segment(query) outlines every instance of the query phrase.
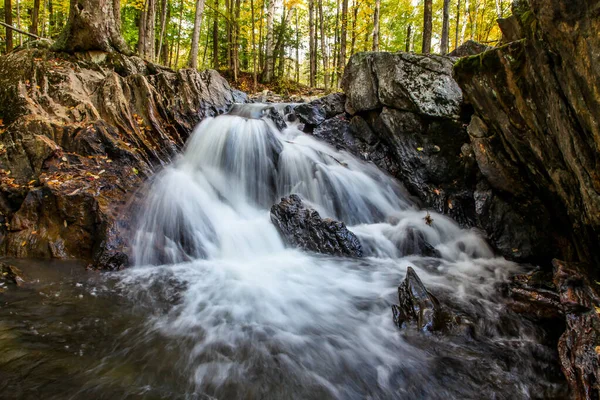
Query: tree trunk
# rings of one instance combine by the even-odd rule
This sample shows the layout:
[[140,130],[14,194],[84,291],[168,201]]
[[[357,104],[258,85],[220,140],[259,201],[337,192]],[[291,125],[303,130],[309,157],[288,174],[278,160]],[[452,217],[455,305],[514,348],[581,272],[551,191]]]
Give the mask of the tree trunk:
[[443,7],[443,22],[441,40],[441,51],[440,51],[442,55],[446,55],[448,53],[449,41],[449,14],[450,0],[444,0]]
[[411,39],[412,29],[412,25],[408,25],[406,39],[405,50],[406,52],[410,52],[411,50]]
[[299,37],[300,30],[299,27],[299,21],[298,10],[296,7],[295,11],[296,27],[296,41],[295,45],[296,55],[296,82],[300,83],[300,72],[299,53],[299,44],[300,46]]
[[143,7],[140,12],[140,16],[138,30],[138,53],[141,57],[143,55],[145,50],[145,46],[144,42],[146,37],[146,15],[147,11],[146,11],[148,4],[148,0],[144,0]]
[[213,67],[215,70],[219,70],[219,44],[218,37],[219,33],[218,24],[218,16],[219,0],[215,0],[214,10],[213,31]]
[[309,70],[309,87],[315,87],[315,78],[316,72],[314,66],[314,42],[315,35],[314,16],[314,0],[309,0],[308,9],[309,7]]
[[359,4],[356,4],[356,0],[353,0],[352,11],[353,16],[352,21],[352,26],[351,31],[352,33],[351,38],[350,55],[354,54],[355,50],[356,38],[358,34],[357,31],[357,21]]
[[253,92],[256,92],[257,88],[257,67],[256,63],[257,63],[256,51],[255,28],[255,19],[254,4],[254,0],[250,0],[251,14],[251,30],[252,54],[253,76]]
[[457,6],[456,23],[455,42],[455,44],[454,49],[458,48],[459,44],[459,36],[461,9],[461,0],[458,0]]
[[[159,44],[157,54],[158,57],[162,57],[162,55],[163,43],[165,39],[165,35],[167,16],[167,11],[169,7],[169,0],[162,0],[162,7],[160,18],[160,22],[161,26]],[[163,63],[165,63],[165,61],[163,58]]]
[[177,69],[179,65],[180,48],[181,38],[182,22],[183,18],[184,0],[181,0],[180,5],[180,10],[178,27],[177,42],[176,51],[175,66],[174,64],[176,70]]
[[121,32],[121,4],[120,0],[113,0],[113,11],[115,22],[116,28],[118,32]]
[[341,22],[340,43],[340,49],[338,61],[338,87],[341,82],[341,79],[345,65],[346,61],[347,23],[348,0],[342,0]]
[[239,61],[239,50],[240,42],[239,44],[240,29],[239,25],[240,13],[240,0],[235,0],[235,14],[233,36],[233,50],[232,54],[233,58],[233,67],[234,81],[237,82],[238,80],[239,68],[240,70]]
[[380,14],[380,0],[376,0],[375,5],[374,17],[373,38],[373,46],[372,50],[375,51],[379,51],[379,36]]
[[69,52],[96,50],[108,52],[119,52],[125,54],[132,54],[125,41],[121,36],[114,17],[113,4],[113,0],[71,0],[69,19],[65,28],[53,46],[53,50]]
[[40,0],[34,0],[32,13],[31,18],[31,23],[30,27],[29,32],[35,35],[38,35],[39,16],[40,4]]
[[196,4],[194,25],[192,37],[192,41],[189,61],[188,62],[188,66],[193,69],[198,69],[198,60],[199,42],[204,6],[204,0],[196,0]]
[[[17,16],[17,28],[20,29],[21,29],[21,21],[20,4],[20,0],[16,0]],[[19,39],[19,45],[22,45],[23,43],[23,34],[20,34],[18,35]],[[8,0],[9,6],[10,4],[10,0]],[[12,14],[11,16],[11,21],[12,19]],[[10,8],[11,7],[7,8],[10,9]]]
[[150,61],[154,61],[155,51],[154,52],[155,44],[155,36],[156,14],[156,0],[147,0],[147,7],[145,15],[145,22],[144,26],[145,28],[144,32],[143,49],[139,56]]
[[325,90],[329,90],[329,74],[328,76],[329,62],[328,55],[326,47],[325,38],[324,24],[323,7],[323,0],[318,0],[319,21],[320,27],[321,51],[322,52],[323,68],[324,84]]
[[424,20],[423,27],[422,50],[422,54],[429,54],[431,50],[432,32],[432,0],[424,0]]
[[334,37],[333,60],[333,66],[331,74],[331,79],[332,87],[336,87],[337,84],[336,79],[338,75],[337,70],[339,54],[339,2],[336,2],[336,6],[335,29]]
[[262,76],[262,81],[265,83],[270,83],[273,78],[272,64],[273,66],[273,25],[275,6],[275,0],[268,0],[267,19],[267,31],[266,38],[264,68]]
[[[12,5],[11,0],[4,0],[4,5],[5,19],[5,23],[12,26]],[[12,29],[6,28],[6,53],[12,52],[13,48],[13,33]]]

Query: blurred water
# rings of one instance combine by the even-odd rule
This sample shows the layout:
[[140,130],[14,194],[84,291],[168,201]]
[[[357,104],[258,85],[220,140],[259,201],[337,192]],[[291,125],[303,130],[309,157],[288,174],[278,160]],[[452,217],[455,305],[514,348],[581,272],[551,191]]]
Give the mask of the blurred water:
[[[293,123],[281,133],[265,115],[264,104],[235,107],[232,114],[205,120],[196,129],[181,157],[154,178],[146,190],[133,250],[136,266],[117,274],[79,277],[67,272],[55,278],[43,278],[27,287],[0,293],[0,336],[4,354],[16,352],[13,358],[0,356],[0,391],[33,397],[43,393],[44,398],[331,399],[469,399],[559,398],[565,394],[554,350],[544,345],[543,333],[533,324],[507,311],[496,289],[519,266],[497,257],[475,232],[461,229],[445,216],[431,213],[432,224],[425,223],[427,212],[416,208],[398,183],[384,173],[301,132]],[[295,192],[323,215],[344,221],[363,243],[367,256],[362,259],[347,259],[313,254],[286,247],[270,221],[269,209],[279,198]],[[393,325],[390,305],[397,302],[397,288],[409,266],[413,266],[431,292],[473,324],[476,333],[450,336],[399,329]],[[405,253],[420,235],[439,252],[440,257],[424,257]],[[44,328],[47,336],[30,333]]]

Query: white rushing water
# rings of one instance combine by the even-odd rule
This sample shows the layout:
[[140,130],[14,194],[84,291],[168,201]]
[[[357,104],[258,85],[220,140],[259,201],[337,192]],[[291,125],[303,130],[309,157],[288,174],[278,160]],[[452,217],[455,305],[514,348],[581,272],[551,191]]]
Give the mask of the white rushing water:
[[[490,322],[477,322],[489,340],[485,346],[501,346],[504,334],[498,320],[502,307],[495,298],[495,285],[517,269],[516,265],[494,256],[486,242],[473,231],[460,229],[452,220],[431,212],[432,224],[425,223],[427,212],[414,207],[400,184],[372,165],[336,150],[291,125],[280,133],[270,119],[260,119],[265,105],[237,106],[236,114],[206,119],[196,128],[182,156],[156,176],[150,186],[135,239],[134,256],[137,267],[123,273],[123,284],[129,287],[149,287],[158,282],[172,282],[161,290],[176,292],[179,300],[168,312],[157,315],[150,328],[160,334],[192,343],[183,364],[189,370],[196,392],[221,398],[432,398],[467,397],[479,392],[475,386],[488,384],[472,370],[470,378],[453,378],[452,368],[462,368],[458,361],[450,368],[441,364],[434,350],[441,342],[422,333],[407,337],[393,324],[390,305],[397,302],[397,287],[404,278],[407,266],[413,266],[429,290],[475,318]],[[323,216],[344,221],[362,242],[367,256],[357,260],[318,255],[286,247],[270,220],[269,208],[290,193],[297,193]],[[511,372],[482,353],[455,344],[444,345],[445,356],[463,359],[465,372],[471,370],[471,363],[484,362],[485,374],[497,386],[515,393],[530,393],[527,379],[514,377]],[[420,233],[441,255],[433,258],[402,254]],[[525,342],[534,340],[524,327],[515,337]]]

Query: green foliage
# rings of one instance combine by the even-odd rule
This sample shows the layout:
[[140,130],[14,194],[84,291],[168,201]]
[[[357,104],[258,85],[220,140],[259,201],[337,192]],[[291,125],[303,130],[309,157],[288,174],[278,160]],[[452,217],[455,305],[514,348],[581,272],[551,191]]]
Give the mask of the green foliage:
[[[264,66],[268,0],[253,0],[254,11],[250,0],[240,0],[239,18],[236,18],[236,0],[219,0],[216,8],[214,0],[206,0],[200,36],[199,68],[213,68],[213,42],[218,41],[217,50],[220,70],[232,70],[231,56],[233,47],[238,48],[239,70],[252,74],[254,58],[258,64],[256,68],[259,74]],[[275,52],[276,87],[284,92],[292,89],[290,82],[295,79],[298,67],[301,82],[308,83],[309,59],[308,0],[274,0],[276,5],[274,20],[274,44],[283,43],[283,52]],[[494,44],[501,36],[495,19],[509,14],[510,0],[459,0],[450,0],[450,49],[469,39]],[[423,25],[423,0],[381,0],[380,25],[380,51],[405,51],[408,42],[410,51],[420,51]],[[186,65],[189,56],[196,4],[194,0],[168,0],[168,16],[163,39],[164,52],[154,60],[176,69]],[[322,87],[326,77],[335,77],[334,61],[339,53],[341,12],[341,0],[322,0],[323,18],[323,35],[325,39],[325,55],[321,46],[321,33],[318,12],[314,23],[317,34],[317,83]],[[347,57],[354,53],[372,50],[375,0],[349,0],[348,14]],[[41,0],[39,28],[39,36],[55,38],[67,22],[69,0]],[[147,0],[121,0],[121,33],[132,50],[137,50],[141,16]],[[17,14],[17,0],[13,0],[13,22],[26,31],[31,23],[31,11],[35,0],[20,0]],[[443,0],[433,0],[433,51],[439,51],[442,25],[442,12]],[[155,25],[157,42],[155,47],[158,52],[161,30],[162,0],[157,0]],[[13,41],[17,45],[28,38],[15,34]],[[254,48],[252,42],[252,11],[254,12]],[[530,24],[530,18],[525,12],[520,17]],[[290,13],[286,24],[281,16],[285,13]],[[234,41],[236,26],[239,30],[239,37]],[[213,25],[216,18],[218,28],[213,33]],[[323,63],[324,55],[328,60],[327,70]],[[412,32],[407,42],[409,26]],[[0,15],[4,15],[4,10],[0,8]],[[0,35],[5,35],[1,27]]]

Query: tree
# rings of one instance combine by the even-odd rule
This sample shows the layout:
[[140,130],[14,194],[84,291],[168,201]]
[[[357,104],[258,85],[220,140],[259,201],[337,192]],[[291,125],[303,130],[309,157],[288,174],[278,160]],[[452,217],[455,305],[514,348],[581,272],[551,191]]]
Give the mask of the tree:
[[256,91],[257,85],[257,77],[256,52],[255,29],[255,21],[254,4],[254,0],[250,0],[251,13],[251,17],[252,21],[251,25],[252,53],[252,63],[253,67],[252,71],[253,75],[253,90]]
[[424,0],[424,20],[423,27],[422,50],[422,54],[429,54],[431,50],[432,32],[432,21],[433,17],[432,10],[432,0]]
[[380,12],[380,0],[376,0],[375,3],[374,17],[373,36],[373,48],[372,46],[373,51],[378,51],[379,49],[379,34]]
[[449,39],[449,14],[450,0],[444,0],[443,7],[443,20],[441,40],[441,54],[445,55],[448,53]]
[[214,7],[213,31],[213,69],[218,70],[219,68],[219,41],[218,37],[219,33],[218,24],[218,18],[219,0],[215,0]]
[[138,49],[140,57],[152,61],[154,60],[155,52],[154,50],[155,46],[155,31],[156,9],[156,0],[146,0],[145,5],[145,9],[142,11],[141,16],[139,35],[139,44]]
[[201,26],[204,8],[204,0],[196,0],[196,4],[194,24],[192,37],[192,41],[189,60],[188,65],[190,68],[197,69],[198,65],[199,39],[201,30]]
[[460,26],[461,6],[461,0],[458,0],[457,5],[456,23],[455,32],[455,49],[458,48],[459,44],[459,32]]
[[31,17],[31,23],[30,27],[29,32],[35,35],[38,35],[39,16],[40,4],[40,0],[34,0],[32,12]]
[[61,34],[54,44],[53,48],[58,51],[72,52],[94,50],[110,52],[119,52],[125,54],[132,54],[121,34],[115,19],[112,0],[70,0],[69,18],[67,23]]
[[273,78],[273,71],[272,67],[273,63],[273,21],[274,17],[275,5],[274,0],[268,0],[267,19],[267,28],[265,51],[265,60],[262,78],[263,83],[270,83]]
[[[12,26],[12,5],[11,0],[4,0],[5,23]],[[13,31],[6,26],[6,53],[13,51]]]
[[329,63],[328,55],[325,43],[324,19],[323,16],[323,0],[318,0],[319,23],[320,27],[320,34],[321,48],[323,64],[324,86],[327,91],[329,88],[329,77],[328,73]]
[[347,22],[348,4],[348,0],[342,0],[341,22],[340,43],[340,48],[338,60],[338,87],[341,82],[341,77],[345,66],[346,60],[346,53],[347,31]]
[[314,0],[309,0],[309,57],[309,66],[310,64],[309,73],[309,83],[311,87],[316,86],[316,62],[315,57],[316,53],[315,44],[315,30],[316,32],[314,21]]

